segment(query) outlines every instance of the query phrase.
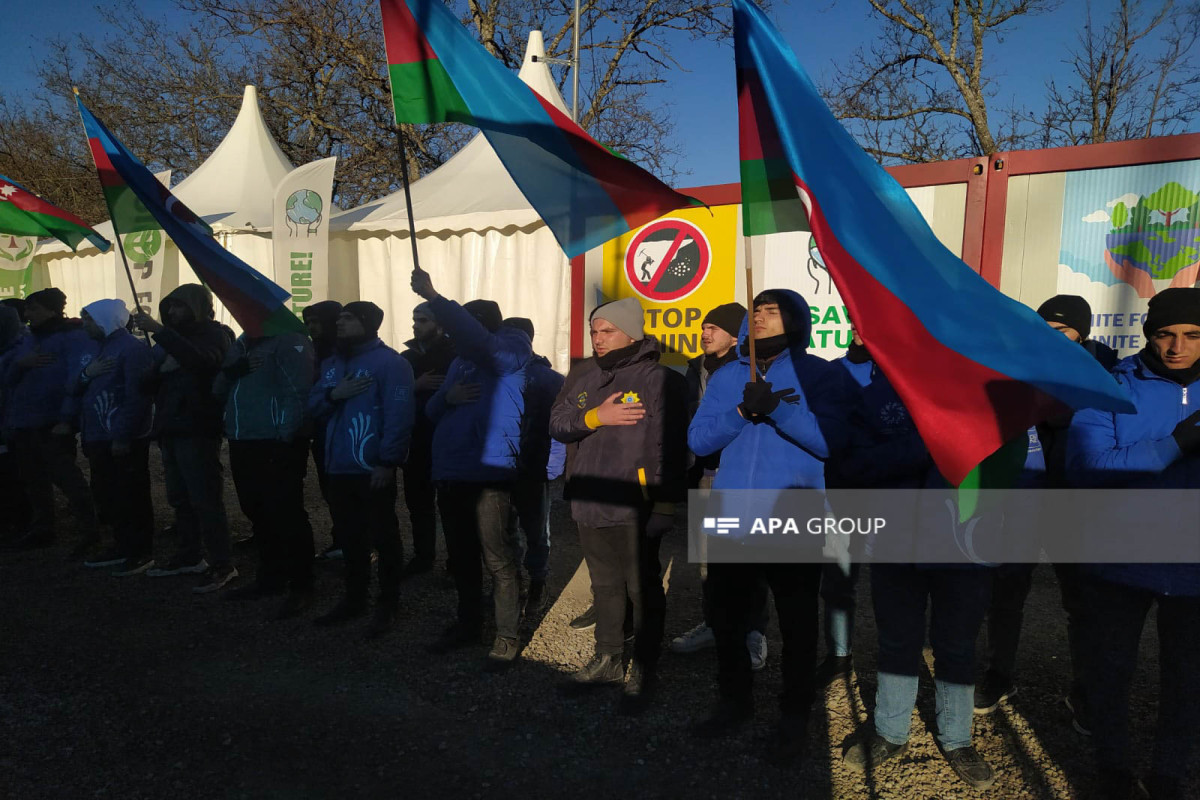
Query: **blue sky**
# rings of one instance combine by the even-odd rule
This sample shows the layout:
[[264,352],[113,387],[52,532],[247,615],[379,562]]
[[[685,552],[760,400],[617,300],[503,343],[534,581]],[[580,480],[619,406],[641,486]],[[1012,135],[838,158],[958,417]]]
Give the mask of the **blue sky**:
[[[680,181],[689,186],[737,181],[736,112],[732,44],[684,41],[674,51],[685,72],[670,72],[668,85],[654,89],[654,97],[676,121],[676,139],[683,152],[679,167],[691,172]],[[1001,90],[993,102],[996,109],[1015,101],[1033,107],[1040,106],[1046,79],[1066,77],[1065,59],[1084,17],[1085,3],[1066,0],[1052,13],[1020,19],[1001,43],[989,42],[987,53],[990,74]],[[6,96],[25,97],[36,84],[36,66],[48,38],[83,31],[104,31],[108,12],[98,11],[92,0],[5,0],[3,7],[7,46],[0,50],[0,71]],[[799,56],[800,62],[818,82],[832,73],[839,59],[844,59],[858,47],[869,45],[877,28],[865,0],[777,0],[773,18]],[[137,0],[139,6],[157,16],[169,17],[174,8],[170,0]],[[1114,4],[1114,0],[1095,0],[1097,14]]]

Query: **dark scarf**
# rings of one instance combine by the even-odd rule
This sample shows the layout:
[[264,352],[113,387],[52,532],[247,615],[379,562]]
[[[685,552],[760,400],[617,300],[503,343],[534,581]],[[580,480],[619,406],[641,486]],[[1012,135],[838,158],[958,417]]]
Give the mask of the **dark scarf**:
[[1144,365],[1154,374],[1184,386],[1188,385],[1200,377],[1200,359],[1189,368],[1181,369],[1171,369],[1166,366],[1152,346],[1146,345],[1139,354]]
[[722,366],[737,359],[736,348],[731,347],[723,356],[711,355],[705,355],[702,362],[703,367],[706,373],[710,375]]
[[847,360],[851,363],[857,364],[866,363],[872,359],[865,345],[857,344],[852,341],[848,348],[846,356]]
[[352,337],[337,337],[335,347],[336,351],[343,359],[347,359],[356,354],[357,349],[362,345],[376,338],[376,334],[364,334],[364,335]]
[[598,366],[605,371],[610,371],[619,366],[622,361],[632,357],[638,352],[641,346],[641,341],[636,341],[626,347],[613,350],[602,356],[596,355],[595,358]]

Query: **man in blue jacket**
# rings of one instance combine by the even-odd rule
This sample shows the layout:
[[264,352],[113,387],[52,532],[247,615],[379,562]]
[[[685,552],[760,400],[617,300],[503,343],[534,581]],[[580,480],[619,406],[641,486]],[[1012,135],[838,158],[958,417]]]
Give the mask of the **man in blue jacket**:
[[457,620],[432,648],[436,653],[477,643],[481,632],[482,581],[480,552],[492,579],[497,634],[487,660],[489,669],[502,669],[513,663],[519,652],[520,593],[516,543],[508,524],[513,486],[518,473],[526,368],[532,352],[530,338],[522,331],[500,325],[503,318],[497,303],[479,299],[462,306],[437,294],[427,273],[416,269],[412,276],[412,290],[429,304],[436,319],[449,336],[458,354],[441,386],[426,405],[427,416],[435,425],[433,444],[433,477],[438,487],[438,501],[450,551],[449,556],[458,595]]
[[[825,489],[825,462],[845,445],[848,436],[847,417],[856,402],[848,376],[839,367],[806,352],[811,328],[807,301],[791,290],[772,290],[758,294],[739,335],[741,358],[714,373],[688,431],[688,445],[698,457],[721,451],[720,465],[713,482],[713,492],[749,489]],[[723,736],[744,724],[753,715],[753,674],[746,639],[758,582],[765,580],[773,595],[783,640],[782,657],[783,689],[780,701],[782,715],[773,756],[791,761],[802,757],[809,712],[815,696],[814,682],[819,624],[817,599],[821,572],[820,563],[723,563],[710,551],[708,577],[718,655],[719,701],[713,713],[695,731],[702,736]],[[750,382],[748,337],[754,336],[757,380]]]
[[393,627],[397,613],[404,560],[396,509],[397,495],[396,471],[406,460],[414,417],[413,376],[410,364],[376,335],[385,313],[370,301],[346,303],[337,321],[337,346],[335,354],[321,363],[319,377],[308,398],[309,413],[325,436],[326,471],[331,515],[342,537],[346,595],[335,607],[315,621],[322,625],[338,624],[363,615],[366,611],[372,549],[378,552],[379,601],[367,633],[368,639],[382,636]]
[[[1085,673],[1103,797],[1112,798],[1144,797],[1135,791],[1129,724],[1129,696],[1142,630],[1149,610],[1156,605],[1159,648],[1160,700],[1153,763],[1144,787],[1154,800],[1181,800],[1200,709],[1200,564],[1102,564],[1084,567],[1080,599],[1085,612],[1085,638],[1090,656]],[[1113,373],[1138,409],[1133,415],[1086,409],[1076,412],[1068,432],[1067,477],[1073,484],[1084,487],[1183,489],[1200,489],[1200,411],[1193,410],[1200,395],[1200,288],[1168,288],[1151,299],[1143,330],[1148,343],[1141,352],[1120,361]]]
[[213,385],[213,394],[224,401],[224,426],[229,445],[230,467],[241,510],[251,522],[258,554],[258,568],[254,583],[233,590],[231,597],[245,598],[288,593],[276,616],[279,620],[299,615],[312,601],[314,543],[312,529],[304,504],[304,487],[309,447],[306,403],[313,385],[314,349],[308,336],[290,332],[257,337],[240,336],[229,349]]
[[[565,445],[551,438],[549,429],[551,409],[564,381],[564,377],[552,368],[548,359],[533,352],[527,366],[524,398],[525,415],[522,421],[519,474],[514,486],[512,510],[509,521],[510,527],[519,523],[525,537],[526,552],[524,561],[529,580],[525,610],[527,615],[542,611],[546,599],[545,588],[548,577],[551,540],[550,523],[550,482],[562,474],[565,466]],[[504,320],[502,325],[520,330],[527,334],[532,342],[535,330],[531,319],[514,317]]]
[[89,462],[94,503],[101,519],[112,526],[115,548],[108,557],[101,556],[89,561],[114,563],[122,575],[138,574],[152,567],[154,519],[148,462],[152,399],[145,391],[145,378],[154,365],[149,346],[126,330],[130,314],[121,299],[105,299],[84,306],[82,317],[85,331],[100,344],[99,352],[78,367],[76,390],[81,396],[80,427],[83,450]]
[[15,544],[19,548],[46,547],[55,539],[54,485],[63,492],[82,535],[80,549],[93,546],[98,539],[97,524],[88,486],[76,462],[75,427],[78,415],[78,399],[67,392],[76,366],[98,349],[97,344],[83,331],[81,322],[64,317],[66,297],[58,288],[49,288],[28,295],[25,308],[30,330],[7,362],[4,378],[9,395],[8,423],[12,438],[12,450],[20,466],[21,478],[31,506],[30,530]]

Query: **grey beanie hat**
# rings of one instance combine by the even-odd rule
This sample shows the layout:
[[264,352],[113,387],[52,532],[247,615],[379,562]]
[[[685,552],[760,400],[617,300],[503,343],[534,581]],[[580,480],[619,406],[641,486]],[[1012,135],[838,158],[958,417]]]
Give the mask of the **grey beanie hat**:
[[589,321],[599,318],[606,320],[635,341],[641,341],[644,337],[644,313],[641,305],[635,298],[629,297],[598,306],[589,317]]

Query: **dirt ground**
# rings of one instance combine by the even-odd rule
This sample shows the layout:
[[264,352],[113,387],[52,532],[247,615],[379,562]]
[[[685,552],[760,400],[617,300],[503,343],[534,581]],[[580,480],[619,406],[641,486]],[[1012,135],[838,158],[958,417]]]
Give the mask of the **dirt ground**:
[[[114,578],[69,558],[70,536],[48,551],[0,552],[0,798],[163,798],[483,797],[893,798],[941,800],[979,796],[956,779],[933,745],[932,685],[924,679],[909,755],[867,779],[841,766],[842,743],[868,718],[862,699],[873,697],[874,635],[866,580],[861,581],[856,686],[832,686],[812,722],[813,748],[802,767],[780,768],[765,761],[779,686],[778,631],[770,627],[771,659],[756,679],[757,718],[741,737],[719,742],[696,741],[687,731],[715,699],[715,652],[663,656],[658,699],[641,718],[617,714],[618,691],[605,689],[574,697],[562,688],[591,653],[591,633],[572,632],[565,623],[588,605],[588,582],[573,524],[556,491],[551,585],[553,604],[543,618],[530,621],[531,638],[518,665],[501,676],[482,671],[486,646],[435,657],[423,649],[453,619],[454,591],[441,569],[405,582],[400,625],[383,641],[364,642],[365,620],[332,630],[313,627],[311,620],[338,598],[341,562],[319,563],[316,606],[301,619],[271,622],[277,599],[239,603],[191,593],[191,578]],[[1088,798],[1096,795],[1089,743],[1073,731],[1060,700],[1069,682],[1064,620],[1052,571],[1040,567],[1027,610],[1018,695],[989,718],[976,718],[976,744],[998,772],[992,798]],[[699,618],[699,569],[687,563],[682,525],[662,549],[669,568],[668,638],[689,629]],[[1132,722],[1144,765],[1158,693],[1152,619],[1134,689]],[[327,543],[328,518],[310,470],[307,498],[319,548]],[[159,527],[170,521],[161,492],[161,466],[153,453]],[[253,573],[253,550],[242,545],[236,554],[243,581]],[[230,484],[226,497],[235,529],[247,533]],[[172,544],[160,534],[157,554],[168,555]],[[1193,779],[1190,797],[1200,797],[1200,785]]]

